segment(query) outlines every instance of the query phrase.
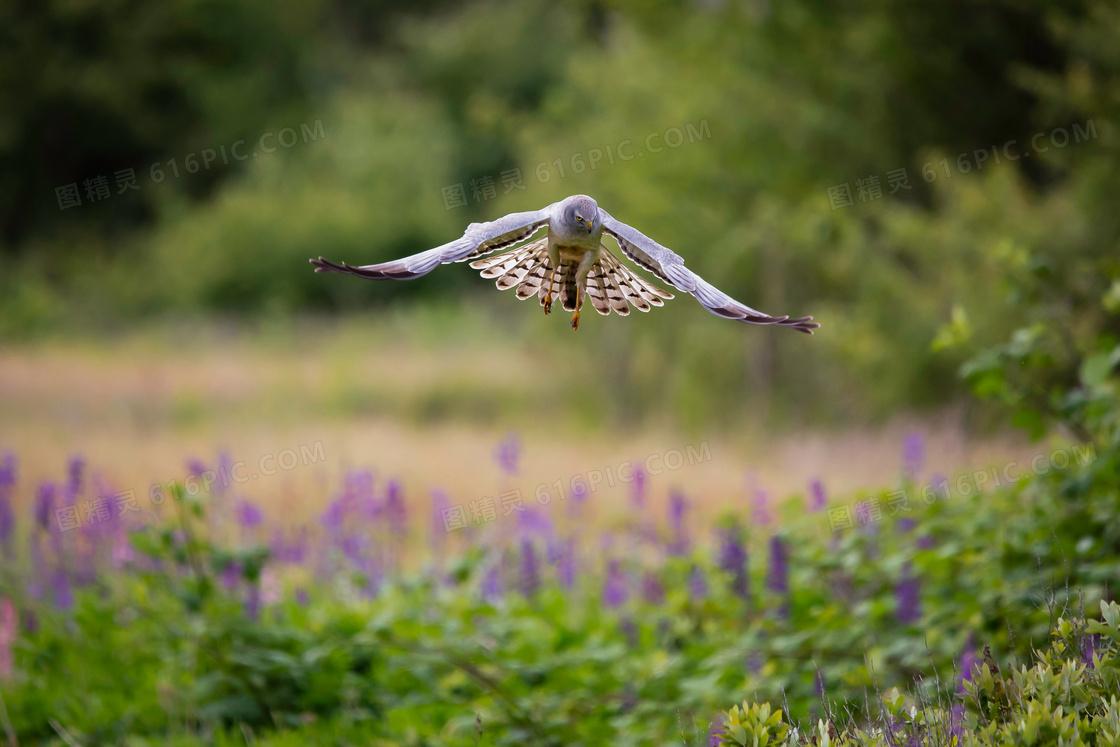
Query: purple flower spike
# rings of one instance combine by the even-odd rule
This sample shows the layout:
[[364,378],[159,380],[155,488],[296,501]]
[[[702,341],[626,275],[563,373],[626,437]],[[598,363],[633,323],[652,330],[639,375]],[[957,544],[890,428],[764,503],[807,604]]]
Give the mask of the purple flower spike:
[[533,543],[527,538],[523,538],[521,542],[521,556],[520,585],[522,594],[528,598],[532,598],[538,591],[541,583],[539,566],[535,549]]
[[912,575],[911,564],[907,563],[903,566],[901,577],[896,585],[897,619],[899,624],[906,625],[917,623],[921,618],[920,589],[920,580]]
[[670,495],[670,524],[673,538],[667,548],[670,555],[681,556],[688,554],[689,544],[685,522],[685,515],[687,511],[688,505],[683,494],[677,490],[673,490]]
[[52,576],[51,581],[54,603],[56,608],[63,611],[71,609],[74,603],[74,599],[68,577],[63,571],[59,570]]
[[504,474],[511,477],[518,474],[518,466],[521,453],[521,447],[520,440],[516,432],[510,432],[494,449],[494,458]]
[[240,564],[236,563],[230,563],[222,572],[220,576],[220,585],[227,591],[231,591],[238,586],[242,570]]
[[386,487],[385,509],[391,532],[399,539],[403,540],[407,533],[407,513],[403,498],[403,490],[400,482],[394,479],[389,481]]
[[56,484],[49,483],[42,483],[38,488],[34,508],[34,513],[35,521],[41,529],[49,531],[54,508],[56,489]]
[[0,549],[7,553],[13,550],[10,543],[15,527],[15,516],[10,501],[7,496],[0,494]]
[[1082,663],[1090,670],[1095,669],[1095,665],[1093,660],[1100,640],[1100,634],[1088,634],[1082,640]]
[[570,538],[563,544],[557,564],[557,575],[560,585],[568,590],[573,587],[576,579],[575,542],[574,538]]
[[924,435],[918,431],[911,431],[906,434],[903,445],[902,462],[903,472],[907,480],[915,480],[924,465],[926,448]]
[[694,601],[699,601],[705,599],[708,594],[708,585],[703,571],[698,565],[693,564],[690,570],[688,581],[689,595],[690,599]]
[[749,595],[749,581],[747,573],[747,553],[737,527],[724,529],[721,533],[721,540],[718,564],[721,570],[732,575],[732,590],[742,599],[747,599]]
[[980,662],[975,647],[973,636],[970,634],[966,642],[960,661],[960,681],[958,685],[958,693],[965,693],[964,683],[969,682],[973,679],[976,667]]
[[8,451],[0,461],[0,497],[10,497],[17,481],[18,471],[18,460],[13,453]]
[[67,491],[68,503],[72,502],[82,491],[83,476],[85,467],[85,461],[81,456],[75,455],[68,461],[68,476]]
[[823,484],[820,479],[815,479],[810,482],[809,499],[809,511],[815,513],[824,509],[827,502],[827,495]]
[[9,452],[0,461],[0,546],[6,553],[13,550],[10,543],[15,527],[15,517],[11,502],[11,498],[17,478],[17,461],[15,456]]
[[773,522],[773,515],[769,503],[769,495],[767,491],[761,488],[757,488],[752,491],[752,519],[755,524],[767,525]]
[[255,622],[259,620],[261,604],[261,593],[259,583],[253,583],[248,588],[244,605],[245,613],[248,619]]
[[639,466],[634,469],[631,490],[631,501],[635,509],[641,510],[645,507],[647,477],[642,467]]
[[767,580],[767,588],[776,593],[784,593],[788,591],[788,554],[784,543],[778,535],[773,535],[770,540],[770,565]]
[[481,592],[482,598],[491,603],[497,602],[501,600],[504,593],[500,565],[495,563],[488,571],[483,580]]
[[723,733],[722,721],[721,717],[717,715],[716,719],[710,725],[707,737],[707,743],[708,747],[719,747],[722,743],[721,736]]
[[647,603],[658,606],[664,603],[665,599],[665,589],[658,575],[653,571],[647,571],[643,577],[642,584],[642,597]]
[[629,597],[629,593],[626,576],[620,568],[620,562],[613,558],[609,563],[603,591],[603,603],[609,608],[614,609],[625,603]]
[[259,507],[249,501],[243,500],[237,504],[236,515],[238,523],[242,527],[247,529],[259,526],[263,520],[263,513]]

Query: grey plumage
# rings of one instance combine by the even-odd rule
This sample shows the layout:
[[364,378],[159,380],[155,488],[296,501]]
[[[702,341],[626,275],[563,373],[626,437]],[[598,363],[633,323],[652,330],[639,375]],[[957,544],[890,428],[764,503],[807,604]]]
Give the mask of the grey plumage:
[[[514,213],[491,222],[471,224],[461,238],[416,255],[375,265],[357,266],[331,263],[321,257],[311,260],[317,272],[340,272],[373,279],[415,279],[443,264],[467,261],[485,277],[494,279],[500,291],[516,287],[516,297],[525,300],[537,294],[547,313],[555,297],[565,310],[576,312],[571,325],[576,328],[584,293],[598,313],[628,315],[631,305],[644,313],[674,297],[672,293],[653,285],[630,269],[600,241],[605,233],[615,239],[625,256],[666,283],[693,296],[712,314],[750,324],[786,326],[809,334],[820,325],[808,317],[769,316],[735,300],[685,267],[683,258],[598,207],[589,196],[576,195],[537,211]],[[549,233],[540,238],[529,240],[546,225]],[[486,256],[505,249],[511,250],[495,256]]]

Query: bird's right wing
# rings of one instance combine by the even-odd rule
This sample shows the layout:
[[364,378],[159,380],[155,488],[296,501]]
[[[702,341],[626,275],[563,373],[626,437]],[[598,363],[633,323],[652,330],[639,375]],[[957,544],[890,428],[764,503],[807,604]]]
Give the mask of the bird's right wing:
[[712,314],[750,324],[786,326],[808,334],[819,327],[819,323],[813,321],[811,316],[795,318],[771,316],[756,310],[732,298],[709,283],[685,266],[683,258],[629,225],[615,219],[600,208],[600,214],[605,232],[615,238],[624,254],[637,264],[678,289],[690,293]]
[[309,260],[317,272],[340,272],[373,279],[409,280],[425,275],[441,264],[470,260],[513,245],[529,238],[550,221],[551,205],[541,210],[513,213],[488,223],[472,223],[461,238],[426,251],[400,259],[373,265],[355,266],[330,262],[321,257]]

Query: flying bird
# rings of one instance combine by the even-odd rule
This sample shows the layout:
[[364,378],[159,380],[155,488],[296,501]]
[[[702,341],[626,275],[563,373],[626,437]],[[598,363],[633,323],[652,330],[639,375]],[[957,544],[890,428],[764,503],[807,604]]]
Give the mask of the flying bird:
[[[692,294],[710,313],[749,324],[786,326],[808,334],[820,326],[809,317],[768,316],[733,299],[685,267],[682,257],[602,210],[590,196],[575,195],[536,211],[512,213],[492,222],[470,224],[462,237],[446,244],[399,260],[364,266],[332,263],[321,257],[310,260],[317,272],[338,272],[374,279],[410,280],[423,276],[442,264],[467,261],[486,278],[495,278],[498,290],[516,287],[516,298],[524,300],[537,295],[546,315],[550,313],[554,299],[559,299],[564,310],[573,312],[571,327],[577,329],[585,296],[599,314],[628,316],[631,305],[645,313],[675,296],[637,275],[603,244],[604,233],[613,237],[626,257],[674,288]],[[543,227],[548,229],[546,235],[532,239]],[[486,256],[505,249],[511,250],[494,256]]]

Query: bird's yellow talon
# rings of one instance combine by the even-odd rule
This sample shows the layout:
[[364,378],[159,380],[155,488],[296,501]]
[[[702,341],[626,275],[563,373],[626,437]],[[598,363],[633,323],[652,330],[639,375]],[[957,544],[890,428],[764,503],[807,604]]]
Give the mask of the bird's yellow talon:
[[551,310],[552,303],[551,296],[549,295],[545,297],[544,310],[544,314],[546,315],[550,314]]
[[571,320],[571,326],[574,331],[578,329],[579,322],[580,316],[580,312],[576,311],[573,316]]

